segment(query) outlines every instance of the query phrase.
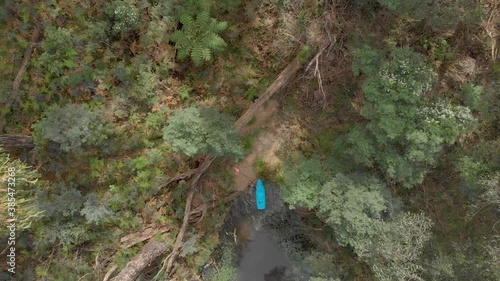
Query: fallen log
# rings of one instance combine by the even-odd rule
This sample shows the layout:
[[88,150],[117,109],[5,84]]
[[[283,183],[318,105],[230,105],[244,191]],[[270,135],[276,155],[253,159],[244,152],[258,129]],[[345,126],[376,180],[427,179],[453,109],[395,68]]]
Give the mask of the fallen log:
[[111,279],[111,281],[122,281],[126,280],[135,281],[138,277],[142,270],[145,268],[160,256],[164,254],[168,251],[170,247],[165,243],[158,241],[155,239],[150,239],[149,241],[142,249],[125,267],[118,275]]
[[144,231],[132,233],[125,236],[120,239],[120,244],[121,242],[120,248],[122,249],[126,249],[131,247],[142,242],[150,239],[158,234],[164,233],[169,231],[170,229],[166,226],[162,226],[164,227],[157,228],[151,227],[147,227]]
[[34,144],[33,140],[31,136],[15,135],[0,135],[0,147],[26,147],[30,148],[34,146]]
[[[37,42],[41,32],[42,25],[38,22],[34,28],[30,38],[29,43],[24,53],[20,68],[14,80],[11,94],[9,99],[5,103],[5,108],[10,108],[13,104],[14,100],[19,100],[19,90],[22,79],[27,69],[28,64],[31,58],[32,51]],[[0,133],[2,133],[4,128],[4,120],[0,118]]]

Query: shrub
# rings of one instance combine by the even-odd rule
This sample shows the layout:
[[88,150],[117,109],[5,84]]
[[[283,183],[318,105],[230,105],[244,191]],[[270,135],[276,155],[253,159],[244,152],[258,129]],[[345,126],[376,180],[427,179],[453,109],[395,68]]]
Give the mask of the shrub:
[[105,8],[105,12],[108,17],[112,22],[112,33],[118,34],[133,31],[139,27],[139,11],[137,7],[133,3],[129,1],[115,0],[107,5]]
[[104,134],[104,125],[102,120],[102,116],[100,112],[92,112],[86,109],[81,105],[67,105],[63,107],[55,106],[49,109],[41,120],[33,126],[38,142],[42,139],[52,141],[60,145],[60,149],[66,152],[77,152],[83,145],[96,145],[106,138]]
[[243,155],[238,134],[233,130],[233,118],[228,115],[219,112],[213,109],[201,107],[189,107],[179,111],[169,118],[169,124],[163,130],[163,137],[172,147],[174,151],[183,153],[188,156],[195,156],[206,153],[216,156],[222,156],[227,155],[240,157]]

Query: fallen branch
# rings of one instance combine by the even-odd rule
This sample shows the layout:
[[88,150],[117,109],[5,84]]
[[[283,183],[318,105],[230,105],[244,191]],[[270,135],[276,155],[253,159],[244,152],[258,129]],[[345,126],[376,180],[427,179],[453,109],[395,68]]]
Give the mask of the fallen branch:
[[153,227],[149,227],[147,228],[143,231],[129,234],[125,236],[120,239],[121,246],[119,247],[122,249],[126,249],[131,247],[142,242],[150,239],[158,234],[164,233],[169,231],[170,229],[165,226],[155,229]]
[[30,148],[34,146],[34,144],[33,140],[31,136],[13,135],[0,135],[0,147],[28,147]]
[[117,266],[115,265],[113,265],[111,269],[107,272],[103,279],[103,281],[108,281],[111,276],[114,272],[115,270],[116,272]]
[[166,253],[169,249],[169,247],[166,243],[157,241],[156,239],[151,239],[143,248],[125,267],[118,275],[111,279],[111,281],[135,281],[138,277],[142,270],[145,268],[160,256]]
[[278,91],[286,85],[291,77],[301,68],[302,64],[298,59],[294,59],[278,76],[274,81],[259,97],[256,102],[249,107],[246,111],[235,123],[235,130],[239,131],[253,118],[257,110],[266,102]]
[[196,169],[192,169],[187,172],[169,179],[168,181],[160,186],[160,189],[163,188],[167,187],[170,184],[174,182],[187,179],[191,177],[196,171]]
[[[31,57],[32,51],[39,37],[41,30],[41,24],[37,23],[33,31],[28,45],[24,53],[22,62],[19,70],[14,80],[11,94],[10,98],[6,101],[5,108],[11,108],[14,100],[19,101],[19,97],[18,95],[21,81],[26,71],[27,67]],[[4,120],[0,120],[0,133],[2,133],[4,125]]]
[[180,252],[182,242],[187,229],[189,223],[189,219],[191,212],[191,205],[194,194],[197,190],[196,185],[202,174],[206,171],[213,161],[215,157],[208,156],[200,166],[191,183],[191,187],[186,199],[186,203],[185,208],[183,222],[175,243],[174,248],[171,254],[167,260],[165,268],[165,273],[167,277],[171,272],[174,260],[176,259]]
[[234,192],[224,198],[225,199],[219,200],[212,200],[207,203],[192,210],[190,216],[194,217],[201,212],[207,211],[216,207],[222,205],[235,199],[244,193],[239,191],[238,192]]
[[34,47],[37,41],[40,34],[41,29],[41,25],[37,23],[32,33],[28,46],[25,51],[24,54],[20,69],[19,70],[13,83],[13,91],[11,95],[11,99],[16,97],[19,90],[20,85],[23,76],[26,71],[28,63],[31,57],[33,47]]

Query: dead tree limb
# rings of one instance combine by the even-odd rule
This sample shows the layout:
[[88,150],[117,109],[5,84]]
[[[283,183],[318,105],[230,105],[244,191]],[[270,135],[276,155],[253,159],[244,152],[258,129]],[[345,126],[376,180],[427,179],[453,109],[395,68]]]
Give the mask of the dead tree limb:
[[120,239],[121,246],[119,247],[122,249],[126,249],[132,247],[157,235],[157,234],[161,234],[170,231],[170,230],[167,226],[163,226],[159,228],[149,227],[147,228],[143,231],[138,232],[129,234],[125,236]]
[[219,200],[212,200],[203,205],[196,208],[192,210],[190,216],[193,217],[200,213],[204,212],[205,210],[209,210],[214,208],[220,205],[222,205],[235,199],[240,196],[243,193],[239,191],[238,192],[234,192],[224,198],[225,199]]
[[166,253],[169,249],[169,247],[166,243],[158,241],[155,239],[151,239],[142,249],[125,267],[118,275],[111,279],[111,281],[135,281],[138,277],[142,270],[145,268],[160,256]]
[[113,265],[111,269],[107,272],[103,279],[103,281],[108,281],[111,276],[114,272],[115,270],[116,272],[117,266],[115,265]]
[[28,63],[31,57],[33,47],[34,47],[39,37],[41,29],[41,24],[36,24],[36,25],[32,33],[28,46],[25,51],[24,54],[20,69],[19,70],[17,74],[13,83],[13,91],[11,96],[11,100],[13,98],[17,98],[17,94],[19,90],[20,85],[23,76],[26,71]]
[[[9,99],[5,103],[5,108],[10,108],[15,100],[19,101],[19,94],[18,96],[21,81],[27,69],[28,64],[30,60],[33,48],[38,40],[42,28],[40,23],[37,23],[33,31],[28,45],[24,53],[22,62],[17,74],[14,80],[11,95]],[[0,133],[2,133],[4,128],[4,124],[5,120],[0,120]]]
[[31,136],[14,135],[10,135],[6,134],[7,135],[0,135],[0,147],[26,147],[30,148],[34,146],[33,140]]
[[191,214],[191,205],[194,194],[197,190],[197,184],[201,176],[209,167],[215,158],[215,157],[208,156],[200,166],[191,183],[191,187],[186,199],[186,203],[185,208],[183,222],[175,243],[174,248],[166,263],[165,270],[166,276],[169,276],[173,266],[173,263],[179,254],[180,252],[181,246],[183,239],[188,227],[190,214]]
[[197,170],[195,169],[194,169],[187,171],[187,172],[169,179],[168,181],[160,186],[160,188],[164,188],[166,187],[170,184],[174,182],[187,179],[191,177]]

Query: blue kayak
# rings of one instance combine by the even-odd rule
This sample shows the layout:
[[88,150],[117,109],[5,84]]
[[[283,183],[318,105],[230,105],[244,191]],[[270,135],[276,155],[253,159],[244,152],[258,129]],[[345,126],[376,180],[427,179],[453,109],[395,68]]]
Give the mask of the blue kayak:
[[257,180],[256,189],[256,199],[257,209],[262,210],[264,210],[266,207],[266,194],[265,187],[262,180],[260,179]]

